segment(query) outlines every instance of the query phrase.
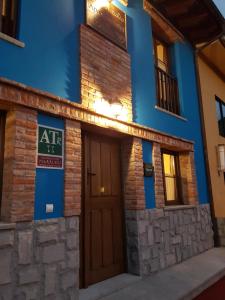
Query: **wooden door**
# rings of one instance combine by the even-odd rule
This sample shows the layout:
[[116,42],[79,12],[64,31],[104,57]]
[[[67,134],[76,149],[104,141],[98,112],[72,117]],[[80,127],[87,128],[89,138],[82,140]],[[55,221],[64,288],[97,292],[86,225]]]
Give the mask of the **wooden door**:
[[84,161],[85,179],[85,197],[83,210],[84,226],[83,230],[84,234],[84,285],[87,286],[114,276],[124,271],[123,242],[123,228],[122,224],[123,212],[121,192],[120,157],[120,145],[116,140],[99,136],[85,134],[84,145],[85,157]]

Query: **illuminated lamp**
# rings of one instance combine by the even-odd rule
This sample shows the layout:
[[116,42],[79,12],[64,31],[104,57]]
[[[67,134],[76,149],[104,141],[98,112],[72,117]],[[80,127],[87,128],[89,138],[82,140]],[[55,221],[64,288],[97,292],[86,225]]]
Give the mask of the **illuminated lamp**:
[[96,0],[93,5],[94,5],[94,7],[98,10],[104,7],[108,7],[112,0]]
[[123,106],[121,102],[118,100],[113,100],[111,103],[111,112],[113,117],[118,118],[120,115],[121,117],[122,109],[123,111]]
[[218,156],[218,168],[219,172],[225,172],[225,146],[224,144],[220,144],[220,146],[219,144],[217,148]]

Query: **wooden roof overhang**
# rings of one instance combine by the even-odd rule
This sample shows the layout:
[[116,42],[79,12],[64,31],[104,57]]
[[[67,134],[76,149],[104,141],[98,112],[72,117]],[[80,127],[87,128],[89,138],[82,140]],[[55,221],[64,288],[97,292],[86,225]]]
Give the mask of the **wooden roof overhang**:
[[216,39],[221,36],[224,31],[224,19],[215,5],[211,0],[146,0],[151,4],[176,28],[194,45],[205,43],[212,41]]
[[220,39],[217,40],[201,50],[199,53],[199,55],[208,65],[225,83],[225,36]]

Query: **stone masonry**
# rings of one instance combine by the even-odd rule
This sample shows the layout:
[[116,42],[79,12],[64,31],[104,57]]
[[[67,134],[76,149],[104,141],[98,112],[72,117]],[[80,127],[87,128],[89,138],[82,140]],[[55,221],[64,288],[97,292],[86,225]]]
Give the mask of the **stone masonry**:
[[219,245],[224,247],[225,245],[225,218],[218,218],[216,219],[217,225],[218,231],[217,229],[218,239]]
[[126,213],[127,243],[128,272],[143,276],[147,276],[155,272],[181,262],[186,259],[205,251],[213,247],[213,235],[209,205],[201,205],[197,206],[189,206],[160,209],[156,209],[133,211],[127,209]]
[[31,222],[26,222],[14,224],[0,224],[0,300],[10,300],[14,299],[21,300],[35,300],[39,299],[46,300],[78,299],[79,265],[79,217],[67,217],[69,218],[50,219],[45,221]]

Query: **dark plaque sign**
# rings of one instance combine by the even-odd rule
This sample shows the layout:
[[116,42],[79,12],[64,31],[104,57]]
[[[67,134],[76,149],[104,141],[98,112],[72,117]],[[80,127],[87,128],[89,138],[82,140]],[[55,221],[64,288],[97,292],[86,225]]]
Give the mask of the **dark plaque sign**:
[[127,48],[126,41],[126,14],[118,8],[108,0],[86,0],[86,20],[87,24],[100,33],[121,47],[125,49]]
[[152,177],[154,173],[154,167],[152,163],[144,163],[144,176],[147,177]]
[[64,143],[64,131],[60,129],[46,126],[39,125],[38,127],[37,160],[37,167],[40,168],[46,168],[63,169],[63,165]]

